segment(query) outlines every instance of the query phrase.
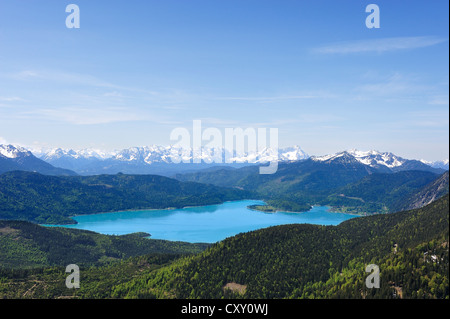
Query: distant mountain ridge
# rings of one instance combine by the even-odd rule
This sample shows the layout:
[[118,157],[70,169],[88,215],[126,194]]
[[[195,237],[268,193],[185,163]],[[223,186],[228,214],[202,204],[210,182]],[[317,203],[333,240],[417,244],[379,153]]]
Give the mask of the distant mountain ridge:
[[[59,148],[40,151],[35,151],[36,156],[53,165],[73,170],[82,175],[127,173],[132,174],[156,174],[170,176],[180,172],[191,171],[216,166],[221,166],[225,165],[229,166],[240,167],[247,165],[265,163],[275,160],[275,158],[282,162],[298,161],[309,158],[309,155],[298,146],[289,147],[284,149],[280,149],[277,158],[275,152],[269,148],[265,148],[259,152],[253,153],[249,152],[242,154],[230,154],[227,150],[223,149],[219,150],[221,154],[222,162],[218,163],[214,163],[214,150],[210,148],[203,148],[202,151],[198,150],[191,150],[187,152],[180,148],[175,146],[171,146],[151,145],[152,146],[132,147],[118,151],[108,152],[103,152],[96,150],[85,149],[77,151],[70,149],[63,149]],[[172,159],[183,153],[183,160],[189,163],[180,163],[175,165]],[[198,160],[202,163],[194,164],[194,160]],[[226,158],[230,158],[226,164]]]
[[[436,173],[443,173],[445,169],[445,165],[440,165],[432,166],[430,162],[428,164],[423,161],[406,159],[389,152],[368,151],[366,152],[353,149],[333,154],[322,156],[316,156],[310,157],[315,161],[324,162],[324,163],[337,160],[340,158],[348,158],[352,157],[354,160],[383,172],[395,172],[407,170],[419,170],[430,171]],[[445,161],[441,162],[445,164]],[[448,166],[448,159],[447,164]]]
[[[185,160],[191,163],[177,163],[178,167],[173,165],[172,157],[182,153],[180,148],[173,146],[150,145],[152,146],[133,147],[117,151],[107,152],[91,149],[74,150],[58,148],[34,152],[37,157],[55,166],[73,170],[82,175],[101,174],[115,174],[119,172],[137,174],[160,174],[168,176],[185,171],[192,171],[215,166],[230,166],[241,167],[245,165],[266,163],[276,160],[281,163],[300,161],[310,158],[316,161],[326,162],[340,157],[344,154],[349,155],[362,164],[387,172],[395,172],[405,170],[423,170],[441,173],[448,169],[448,160],[429,162],[422,160],[406,159],[389,152],[349,150],[324,156],[310,156],[299,146],[281,148],[276,152],[269,148],[265,148],[259,152],[239,154],[229,154],[225,149],[221,149],[222,163],[213,163],[213,149],[203,147],[202,151],[196,150],[183,154]],[[225,156],[229,156],[231,164],[225,162]],[[193,165],[194,159],[198,160],[202,163]]]
[[[62,158],[82,159],[109,159],[127,162],[138,161],[150,164],[159,162],[168,163],[173,163],[172,158],[180,153],[183,149],[174,146],[149,145],[151,146],[133,147],[118,151],[106,152],[95,150],[84,149],[77,151],[70,149],[66,149],[58,148],[41,151],[35,151],[36,155],[43,160],[50,161]],[[228,151],[224,149],[220,150],[223,157],[227,152],[230,157],[230,161],[241,163],[248,161],[253,161],[256,163],[267,162],[275,159],[275,154],[269,147],[254,153],[248,152],[241,154],[234,154],[230,155]],[[281,149],[278,152],[278,160],[283,161],[295,161],[309,158],[309,155],[298,146],[294,146]],[[199,150],[189,151],[186,160],[200,159],[206,162],[210,162],[213,160],[212,156],[213,152],[212,148],[203,147],[201,153]]]
[[449,169],[449,159],[444,159],[446,160],[435,161],[431,162],[423,160],[421,160],[421,162],[435,168],[439,168],[447,170]]
[[0,174],[10,171],[20,170],[25,171],[36,172],[47,175],[78,175],[71,170],[55,167],[49,163],[36,157],[29,151],[24,148],[16,146],[10,145],[0,145]]
[[[213,149],[207,148],[186,152],[175,146],[165,146],[155,145],[129,148],[118,151],[107,152],[94,149],[86,149],[78,150],[57,148],[44,150],[31,151],[19,146],[7,145],[0,145],[0,172],[15,170],[37,171],[43,174],[58,175],[70,175],[79,174],[83,175],[116,174],[120,172],[128,174],[155,174],[167,176],[174,176],[175,174],[191,172],[218,166],[227,166],[239,168],[244,166],[264,164],[276,160],[280,163],[287,163],[301,161],[308,159],[318,162],[329,163],[337,160],[350,162],[355,161],[383,172],[395,172],[407,170],[422,170],[440,174],[448,169],[448,160],[429,162],[422,160],[416,160],[406,159],[389,152],[349,150],[322,156],[309,156],[299,145],[280,149],[276,152],[269,148],[265,148],[258,152],[238,154],[231,154],[225,149],[219,150],[223,159],[221,163],[214,163]],[[185,163],[174,164],[172,159],[182,153]],[[225,158],[230,159],[225,163]]]

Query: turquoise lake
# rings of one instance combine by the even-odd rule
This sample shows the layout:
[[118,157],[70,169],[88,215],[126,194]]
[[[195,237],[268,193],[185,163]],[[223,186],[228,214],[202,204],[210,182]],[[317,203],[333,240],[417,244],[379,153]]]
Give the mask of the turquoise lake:
[[299,213],[286,213],[282,212],[272,213],[266,213],[248,209],[247,206],[255,204],[265,204],[261,201],[251,200],[227,202],[222,204],[178,209],[128,211],[77,216],[72,218],[79,224],[61,226],[63,227],[89,230],[104,234],[121,235],[136,232],[146,232],[151,234],[151,238],[176,241],[213,243],[242,232],[246,232],[277,225],[302,223],[326,225],[336,225],[348,219],[356,217],[355,215],[329,212],[329,208],[320,206],[313,207],[310,211]]

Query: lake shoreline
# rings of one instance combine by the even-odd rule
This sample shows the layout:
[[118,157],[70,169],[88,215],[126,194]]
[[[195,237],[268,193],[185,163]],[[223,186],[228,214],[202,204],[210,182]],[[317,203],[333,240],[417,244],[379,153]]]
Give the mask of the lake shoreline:
[[95,213],[77,214],[68,216],[66,217],[72,219],[73,223],[49,224],[37,224],[41,226],[54,227],[62,226],[75,225],[79,223],[72,218],[83,216],[90,216],[106,214],[134,212],[144,212],[149,211],[147,212],[158,211],[167,211],[183,209],[208,207],[213,206],[220,205],[231,202],[250,201],[262,201],[258,199],[242,199],[240,200],[230,200],[208,205],[200,205],[188,206],[178,207],[156,208],[129,209],[119,210],[106,211]]
[[284,212],[261,214],[255,214],[255,210],[249,209],[250,205],[262,205],[266,202],[260,200],[240,200],[236,201],[228,201],[221,204],[217,204],[179,208],[126,210],[93,214],[84,214],[75,216],[77,224],[65,225],[47,225],[51,227],[63,227],[87,230],[103,234],[114,235],[121,235],[143,232],[151,234],[151,239],[156,239],[194,243],[215,243],[238,234],[270,227],[291,224],[337,225],[346,220],[357,217],[349,214],[337,213],[331,213],[328,206],[314,206],[310,211],[300,212]]

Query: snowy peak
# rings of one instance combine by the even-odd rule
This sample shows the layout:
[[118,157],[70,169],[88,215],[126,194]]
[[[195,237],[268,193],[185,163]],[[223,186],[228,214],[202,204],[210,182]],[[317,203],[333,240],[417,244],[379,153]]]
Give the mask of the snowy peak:
[[434,168],[438,168],[446,170],[449,170],[449,159],[444,159],[446,160],[437,161],[429,162],[431,161],[420,160],[421,162]]
[[37,158],[29,151],[19,146],[11,145],[0,145],[0,174],[5,172],[18,170],[23,171],[30,171],[48,175],[76,175],[76,173],[72,171],[55,167],[47,162]]
[[341,162],[350,162],[351,158],[360,163],[371,167],[383,172],[395,172],[403,170],[423,170],[438,173],[442,172],[442,169],[449,169],[444,167],[434,166],[422,161],[408,160],[389,152],[381,152],[373,150],[367,151],[361,151],[354,149],[328,155],[312,157],[312,160],[323,162],[335,162],[338,160]]
[[97,150],[89,149],[76,150],[70,149],[55,148],[49,150],[36,152],[37,156],[44,160],[71,159],[90,159],[92,158],[103,159],[111,157],[113,153],[109,153]]
[[9,145],[2,145],[4,144],[0,145],[0,156],[7,158],[14,159],[21,157],[26,157],[33,156],[32,153],[25,149],[19,146]]
[[333,161],[339,158],[343,158],[348,161],[352,159],[357,161],[363,164],[376,168],[383,166],[390,168],[398,167],[404,164],[406,160],[391,153],[387,152],[380,152],[372,150],[370,151],[360,151],[353,149],[351,150],[345,151],[329,155],[321,156],[317,157],[313,157],[313,160],[318,161],[326,162],[327,161]]
[[70,149],[71,150],[66,150],[59,148],[55,148],[57,149],[53,149],[46,153],[40,159],[47,160],[51,158],[54,159],[58,159],[66,157],[73,157],[77,158],[77,153],[74,151]]
[[347,151],[337,153],[323,156],[317,156],[311,157],[312,160],[329,164],[330,163],[339,163],[344,164],[357,163],[361,163],[354,156]]
[[173,153],[172,147],[167,147],[156,145],[151,145],[153,146],[134,147],[122,150],[116,154],[111,157],[110,159],[125,162],[136,162],[150,164],[158,162],[169,163]]
[[392,169],[393,168],[398,167],[404,164],[406,160],[393,154],[389,152],[380,152],[372,150],[365,152],[352,149],[354,150],[347,151],[359,161],[364,164],[373,167],[385,166]]
[[282,149],[279,153],[279,157],[280,161],[297,161],[307,159],[309,158],[309,155],[305,152],[299,146],[295,146]]

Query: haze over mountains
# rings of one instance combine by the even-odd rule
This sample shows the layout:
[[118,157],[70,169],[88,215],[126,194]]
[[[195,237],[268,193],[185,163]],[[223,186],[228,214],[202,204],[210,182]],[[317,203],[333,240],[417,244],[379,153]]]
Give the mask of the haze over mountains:
[[[215,160],[214,148],[203,148],[201,152],[197,150],[187,152],[176,146],[150,145],[152,146],[135,147],[106,153],[96,150],[85,149],[77,151],[59,148],[33,152],[37,157],[55,166],[72,170],[81,175],[106,174],[115,174],[120,172],[130,174],[155,174],[169,176],[179,173],[217,166],[225,165],[235,167],[240,167],[251,164],[267,163],[276,159],[276,153],[269,148],[265,148],[261,151],[256,153],[232,154],[225,149],[219,149],[220,160]],[[310,157],[298,146],[278,150],[278,159],[282,162],[297,161]],[[182,155],[183,162],[175,165],[173,158]],[[198,159],[199,163],[195,163]]]
[[[376,169],[381,172],[396,172],[404,170],[424,170],[440,174],[449,168],[449,159],[434,162],[406,159],[389,152],[349,150],[324,156],[310,156],[298,146],[279,149],[277,154],[268,147],[259,152],[239,154],[231,154],[225,149],[220,150],[221,161],[214,161],[214,149],[203,148],[202,152],[198,151],[183,153],[183,162],[175,165],[172,159],[182,153],[181,149],[175,146],[164,146],[156,145],[124,149],[119,151],[107,152],[91,149],[74,150],[58,148],[43,150],[31,151],[19,146],[7,145],[0,145],[0,172],[15,170],[37,171],[44,174],[55,175],[88,175],[125,173],[130,174],[155,174],[167,176],[219,166],[228,166],[237,168],[254,164],[263,164],[273,161],[277,158],[280,163],[287,163],[311,159],[317,162],[329,163],[336,160],[345,161],[355,161]],[[225,163],[225,156],[229,156],[229,161]],[[201,162],[193,164],[197,160]]]

